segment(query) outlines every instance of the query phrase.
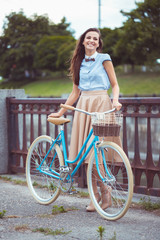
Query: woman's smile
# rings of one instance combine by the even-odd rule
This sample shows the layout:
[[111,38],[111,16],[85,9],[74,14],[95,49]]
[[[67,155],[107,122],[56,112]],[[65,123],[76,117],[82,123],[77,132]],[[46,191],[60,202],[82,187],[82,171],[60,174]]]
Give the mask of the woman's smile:
[[83,42],[83,46],[84,44],[86,55],[88,52],[88,54],[92,53],[93,54],[99,46],[99,34],[96,32],[91,32],[93,31],[89,32],[88,32],[85,37]]

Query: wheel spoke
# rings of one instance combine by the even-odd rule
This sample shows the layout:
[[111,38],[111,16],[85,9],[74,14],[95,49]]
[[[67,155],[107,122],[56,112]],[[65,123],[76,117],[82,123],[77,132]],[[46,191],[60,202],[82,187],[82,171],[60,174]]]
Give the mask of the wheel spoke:
[[[103,142],[100,147],[100,152],[98,155],[99,166],[99,170],[102,176],[105,180],[105,183],[101,179],[96,168],[94,152],[92,155],[89,163],[87,175],[88,186],[89,190],[90,196],[96,209],[100,215],[108,220],[114,220],[118,219],[124,215],[127,211],[129,207],[132,198],[133,190],[133,177],[129,161],[127,157],[121,148],[117,144],[109,142]],[[98,191],[102,201],[97,202],[94,194],[95,191]],[[104,148],[108,150],[104,154],[106,155],[101,154]],[[95,181],[98,187],[95,187]],[[106,164],[103,164],[105,160]],[[107,165],[107,167],[104,166]]]
[[[33,196],[39,203],[44,204],[48,204],[56,200],[60,192],[60,190],[58,187],[58,183],[59,181],[58,176],[60,172],[60,166],[64,166],[62,154],[60,148],[55,144],[54,146],[44,161],[45,156],[48,152],[52,143],[51,138],[47,136],[41,136],[36,139],[32,144],[28,152],[26,164],[26,174],[28,186]],[[53,156],[55,156],[56,154],[56,156],[53,162]]]

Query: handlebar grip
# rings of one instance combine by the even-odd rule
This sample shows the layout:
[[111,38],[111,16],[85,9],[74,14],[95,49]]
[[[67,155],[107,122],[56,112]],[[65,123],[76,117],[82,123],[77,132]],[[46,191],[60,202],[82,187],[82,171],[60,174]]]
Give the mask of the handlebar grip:
[[64,104],[60,104],[60,107],[63,108],[74,111],[76,109],[72,106]]

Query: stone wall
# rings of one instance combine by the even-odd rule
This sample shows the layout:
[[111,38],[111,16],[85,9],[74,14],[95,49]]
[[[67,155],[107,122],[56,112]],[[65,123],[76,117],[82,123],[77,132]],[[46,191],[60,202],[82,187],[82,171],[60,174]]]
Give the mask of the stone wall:
[[26,98],[25,91],[22,89],[12,89],[14,90],[8,89],[0,89],[0,137],[1,135],[0,144],[0,174],[3,174],[8,173],[8,142],[7,123],[7,115],[6,98],[9,97],[22,98]]

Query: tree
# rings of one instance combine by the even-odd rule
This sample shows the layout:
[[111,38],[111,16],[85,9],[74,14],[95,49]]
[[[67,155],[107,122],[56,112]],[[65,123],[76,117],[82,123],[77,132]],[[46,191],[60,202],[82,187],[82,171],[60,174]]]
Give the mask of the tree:
[[160,29],[159,25],[160,21],[160,0],[144,0],[144,2],[136,3],[137,8],[129,12],[125,12],[121,11],[123,15],[128,18],[124,25],[122,29],[121,36],[120,40],[117,43],[115,47],[115,53],[119,56],[123,56],[123,63],[131,63],[132,65],[137,64],[144,64],[147,62],[153,63],[160,55]]
[[56,25],[55,24],[51,24],[50,26],[52,33],[51,35],[64,36],[71,36],[75,33],[74,32],[73,30],[68,30],[69,26],[70,28],[70,23],[68,23],[67,24],[66,19],[64,16],[61,20],[61,22]]
[[56,63],[57,69],[61,70],[65,70],[69,68],[71,57],[76,44],[76,42],[74,39],[68,42],[66,42],[59,47],[58,51],[58,55]]
[[[6,17],[6,21],[4,25],[4,32],[0,39],[0,56],[1,54],[0,63],[0,74],[5,78],[13,80],[20,80],[25,77],[25,72],[27,72],[27,76],[35,77],[37,68],[36,70],[34,63],[35,61],[35,54],[36,54],[35,50],[38,42],[46,36],[55,36],[59,35],[73,38],[72,37],[72,32],[67,29],[70,24],[66,23],[66,19],[64,17],[60,23],[56,25],[49,20],[47,16],[39,16],[35,15],[31,18],[27,18],[21,10],[19,13],[12,13]],[[50,57],[48,55],[48,60]]]
[[[38,69],[43,69],[43,70],[47,69],[52,71],[56,70],[60,70],[66,67],[63,65],[59,58],[58,55],[62,57],[62,49],[65,47],[70,45],[70,43],[73,43],[74,39],[73,37],[69,36],[45,36],[37,43],[35,51],[35,57],[34,66]],[[67,48],[66,51],[67,53]]]
[[120,38],[120,33],[121,29],[117,28],[116,28],[113,30],[109,28],[104,28],[100,30],[102,31],[101,32],[103,41],[103,52],[110,54],[112,59],[115,66],[120,64],[121,62],[121,58],[117,55],[115,54],[114,49],[115,45]]
[[145,55],[143,55],[142,49],[140,49],[138,48],[138,44],[136,40],[137,36],[137,32],[136,27],[134,24],[134,28],[131,24],[132,28],[131,30],[130,23],[128,26],[126,23],[125,27],[121,28],[120,34],[120,38],[117,42],[114,47],[114,52],[115,56],[119,57],[121,62],[121,64],[128,64],[132,65],[132,71],[134,71],[134,65],[137,64],[143,64],[146,58],[145,59]]

